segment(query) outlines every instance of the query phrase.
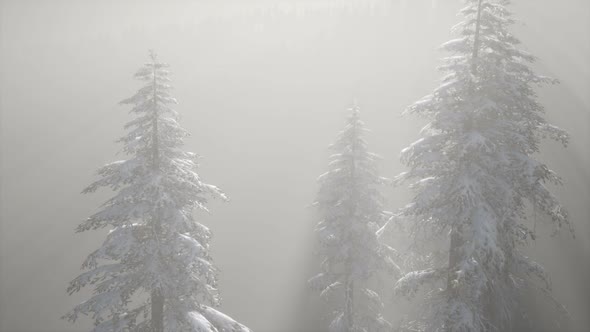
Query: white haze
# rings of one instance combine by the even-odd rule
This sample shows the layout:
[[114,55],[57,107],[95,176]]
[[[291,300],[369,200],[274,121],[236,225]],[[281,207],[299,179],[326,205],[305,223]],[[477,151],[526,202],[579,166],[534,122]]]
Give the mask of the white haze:
[[[364,120],[372,132],[367,138],[371,150],[385,157],[380,173],[390,178],[405,169],[398,160],[399,151],[417,138],[421,119],[401,117],[402,109],[431,91],[440,76],[436,69],[442,55],[436,47],[450,38],[450,29],[458,20],[459,0],[347,0],[103,1],[1,1],[0,5],[1,218],[0,225],[0,332],[59,332],[87,330],[90,320],[73,325],[58,318],[89,295],[85,292],[69,297],[66,293],[67,282],[77,275],[83,258],[103,240],[103,231],[74,234],[74,228],[111,195],[107,192],[87,197],[79,192],[94,179],[94,170],[115,158],[120,146],[113,142],[122,135],[128,109],[117,104],[139,87],[131,75],[147,58],[147,50],[153,47],[170,66],[183,124],[192,134],[186,149],[202,154],[201,177],[226,191],[232,202],[211,204],[212,215],[197,215],[213,230],[213,257],[221,272],[222,310],[257,332],[282,332],[320,331],[325,324],[315,295],[307,290],[306,281],[316,270],[313,233],[314,217],[308,207],[317,192],[316,177],[326,171],[327,147],[343,124],[351,101],[358,98]],[[568,209],[577,232],[575,241],[565,234],[551,239],[549,226],[527,251],[546,267],[553,280],[554,294],[571,312],[577,331],[590,326],[590,207],[587,202],[590,195],[590,61],[590,3],[586,0],[514,0],[517,18],[525,22],[515,27],[526,48],[541,59],[536,66],[539,72],[559,78],[562,84],[540,90],[541,101],[547,106],[547,120],[571,132],[571,144],[566,151],[552,143],[546,143],[542,157],[564,180],[564,186],[554,190]],[[403,187],[384,190],[388,200],[387,209],[394,210],[409,202],[409,194]]]

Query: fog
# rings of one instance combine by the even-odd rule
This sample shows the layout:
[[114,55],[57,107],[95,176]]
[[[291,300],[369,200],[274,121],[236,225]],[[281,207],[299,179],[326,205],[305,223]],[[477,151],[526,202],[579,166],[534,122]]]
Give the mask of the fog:
[[[307,290],[306,281],[316,270],[313,202],[317,189],[316,178],[326,170],[329,146],[342,126],[353,97],[358,99],[366,125],[372,130],[367,139],[371,150],[383,156],[381,175],[392,177],[406,169],[399,161],[399,151],[417,139],[423,120],[401,115],[404,108],[435,88],[440,75],[436,70],[442,55],[437,46],[451,38],[450,28],[459,21],[460,0],[322,1],[221,0],[217,1],[13,1],[0,2],[1,221],[0,226],[0,331],[5,332],[57,332],[89,330],[90,319],[71,324],[59,318],[91,293],[89,289],[69,297],[65,290],[69,281],[79,274],[82,260],[103,241],[106,230],[76,234],[73,229],[112,194],[106,190],[94,195],[80,195],[80,191],[94,179],[97,167],[123,157],[115,140],[123,134],[123,125],[131,117],[119,101],[132,95],[141,85],[131,76],[147,58],[147,49],[155,49],[163,61],[170,63],[183,126],[192,134],[185,147],[203,156],[199,173],[204,180],[220,187],[232,198],[229,203],[212,202],[209,215],[196,216],[213,231],[212,246],[214,261],[219,268],[223,311],[258,332],[323,331],[326,321],[316,294]],[[574,240],[565,232],[553,238],[548,224],[539,222],[540,236],[526,251],[546,267],[553,280],[553,295],[571,311],[574,331],[582,331],[590,327],[590,153],[590,3],[586,0],[515,0],[513,8],[519,21],[514,30],[529,51],[539,57],[535,69],[562,82],[538,91],[549,121],[571,132],[571,143],[567,149],[546,141],[541,158],[563,177],[564,185],[553,189],[568,210],[577,234]],[[403,187],[386,188],[387,209],[393,211],[407,204],[412,195]]]

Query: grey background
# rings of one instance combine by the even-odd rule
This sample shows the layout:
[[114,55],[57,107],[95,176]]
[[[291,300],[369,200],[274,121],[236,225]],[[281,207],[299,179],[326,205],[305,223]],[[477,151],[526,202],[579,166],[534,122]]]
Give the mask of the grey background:
[[[103,164],[121,157],[114,140],[121,136],[123,123],[128,120],[127,109],[116,104],[141,86],[131,76],[147,58],[147,49],[154,48],[171,67],[183,125],[193,134],[186,147],[204,156],[200,173],[205,180],[219,186],[232,197],[231,203],[211,203],[212,215],[198,215],[214,231],[213,256],[221,271],[222,310],[258,332],[320,331],[326,323],[316,296],[305,289],[305,282],[318,267],[313,254],[313,213],[308,207],[315,195],[315,178],[325,170],[328,155],[326,149],[342,126],[352,98],[359,98],[364,120],[372,132],[368,138],[371,148],[383,156],[382,174],[391,177],[405,169],[398,161],[399,151],[417,138],[422,120],[399,115],[406,106],[431,91],[437,84],[438,45],[450,38],[449,28],[458,21],[459,0],[372,1],[376,8],[360,5],[352,11],[343,6],[329,12],[325,1],[282,1],[280,7],[269,0],[217,1],[0,1],[1,220],[0,225],[0,332],[85,331],[90,326],[87,319],[73,325],[58,318],[88,295],[88,291],[70,297],[64,292],[68,282],[77,275],[83,258],[101,242],[105,232],[73,233],[74,227],[111,194],[105,191],[87,197],[78,193],[94,179],[94,171]],[[555,189],[570,212],[578,237],[574,241],[565,233],[552,238],[549,227],[540,222],[541,236],[527,251],[546,266],[553,278],[554,294],[571,311],[576,331],[590,327],[590,226],[589,133],[590,77],[590,3],[586,0],[520,0],[514,6],[517,17],[527,23],[514,27],[527,49],[539,57],[538,71],[559,78],[563,84],[539,90],[551,121],[572,133],[572,143],[567,151],[548,141],[541,157],[564,177],[565,186]],[[404,188],[385,188],[391,211],[407,203],[410,195]],[[313,3],[316,9],[302,12],[300,5]]]

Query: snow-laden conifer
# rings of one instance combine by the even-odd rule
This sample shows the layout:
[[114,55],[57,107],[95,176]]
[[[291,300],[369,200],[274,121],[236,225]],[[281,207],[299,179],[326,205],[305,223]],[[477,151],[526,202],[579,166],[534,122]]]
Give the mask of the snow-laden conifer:
[[378,175],[377,168],[378,156],[368,151],[366,142],[363,137],[367,130],[360,118],[359,108],[355,105],[344,129],[330,149],[334,154],[330,157],[329,170],[319,177],[319,193],[315,205],[318,209],[322,219],[318,224],[316,230],[320,245],[321,272],[309,281],[311,286],[319,292],[322,298],[338,303],[333,320],[330,325],[330,330],[334,332],[373,331],[388,331],[392,325],[380,314],[383,304],[378,290],[370,288],[370,280],[380,272],[397,272],[397,267],[392,258],[395,250],[380,241],[380,236],[391,214],[383,211],[383,198],[378,188],[389,180]]
[[210,230],[193,218],[193,209],[206,211],[207,198],[227,198],[217,187],[203,182],[197,173],[197,155],[182,150],[183,142],[188,133],[178,124],[179,114],[171,107],[177,103],[171,95],[168,65],[159,61],[154,53],[150,51],[150,60],[136,72],[135,78],[146,83],[137,93],[120,103],[132,106],[131,114],[135,117],[124,126],[128,133],[120,139],[127,159],[108,164],[97,170],[100,178],[85,189],[83,193],[91,193],[105,186],[117,193],[102,205],[100,210],[78,226],[77,232],[109,228],[109,232],[101,246],[87,257],[82,266],[86,271],[72,281],[67,291],[71,294],[86,286],[93,287],[93,295],[86,301],[76,306],[65,318],[74,322],[81,315],[88,316],[94,320],[93,332],[181,332],[246,332],[250,330],[213,308],[219,304],[217,285],[217,271],[211,261],[209,250]]
[[544,109],[538,101],[534,88],[539,85],[555,83],[553,79],[537,75],[529,66],[536,58],[519,48],[519,41],[508,29],[514,21],[508,8],[509,0],[467,0],[465,8],[461,10],[464,20],[452,29],[459,36],[441,47],[452,55],[445,58],[441,69],[445,74],[441,85],[431,94],[409,107],[407,112],[425,117],[429,122],[421,132],[422,137],[402,151],[402,160],[411,170],[398,176],[400,180],[412,180],[416,195],[412,202],[402,210],[405,216],[415,219],[415,232],[450,235],[449,259],[423,271],[414,271],[399,280],[395,289],[401,293],[412,293],[424,283],[438,284],[435,291],[427,293],[432,314],[424,323],[428,331],[474,332],[482,331],[508,330],[515,315],[522,313],[518,302],[524,289],[534,288],[549,295],[549,280],[542,267],[524,255],[519,248],[535,235],[524,221],[531,208],[550,216],[556,228],[570,227],[566,212],[545,185],[549,183],[560,183],[559,179],[547,166],[537,159],[541,138],[550,138],[567,145],[568,134],[547,123],[543,117]]

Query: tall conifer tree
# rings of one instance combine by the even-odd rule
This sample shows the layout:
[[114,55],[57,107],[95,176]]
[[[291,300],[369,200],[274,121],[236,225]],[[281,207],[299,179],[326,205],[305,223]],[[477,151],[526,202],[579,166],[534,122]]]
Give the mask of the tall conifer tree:
[[321,297],[328,300],[333,297],[339,304],[329,330],[335,332],[387,331],[392,327],[381,314],[382,302],[379,292],[370,288],[369,281],[381,271],[393,272],[398,269],[392,258],[394,250],[379,240],[382,232],[391,215],[383,211],[383,198],[377,188],[389,181],[378,175],[377,164],[378,156],[368,151],[367,144],[363,137],[366,131],[360,116],[359,108],[354,106],[345,128],[339,135],[337,141],[329,148],[335,153],[330,157],[329,170],[319,178],[320,190],[315,204],[323,218],[317,225],[316,232],[320,242],[321,272],[310,280],[311,285],[320,292]]
[[129,132],[119,140],[129,158],[105,165],[97,171],[101,178],[82,191],[89,194],[104,186],[116,192],[115,196],[104,203],[99,211],[91,216],[77,228],[78,232],[107,228],[109,232],[103,244],[84,261],[82,268],[87,270],[71,282],[67,292],[71,294],[86,286],[94,286],[94,293],[90,299],[77,306],[64,317],[74,322],[81,314],[90,316],[94,321],[93,332],[185,332],[246,332],[250,330],[213,308],[219,304],[217,285],[217,270],[212,264],[209,249],[210,230],[193,218],[193,209],[207,211],[206,204],[209,197],[227,198],[217,187],[203,182],[197,173],[197,154],[182,151],[183,142],[188,133],[178,124],[179,114],[171,107],[177,103],[171,95],[168,65],[159,61],[155,53],[150,51],[150,61],[138,70],[134,77],[146,84],[136,94],[120,103],[132,106],[133,119],[124,126]]
[[450,53],[441,68],[445,75],[440,86],[431,94],[411,106],[407,112],[424,117],[430,122],[421,132],[422,137],[402,152],[402,161],[411,169],[399,176],[399,180],[412,180],[417,195],[402,213],[415,219],[415,231],[419,233],[449,234],[449,259],[429,269],[408,274],[397,283],[396,290],[402,293],[412,293],[424,282],[438,282],[441,290],[429,293],[432,316],[425,320],[426,331],[471,332],[509,330],[515,316],[523,307],[518,305],[523,290],[533,288],[548,294],[549,280],[542,267],[523,254],[519,247],[536,236],[524,221],[531,207],[550,216],[556,228],[570,227],[566,212],[546,187],[546,183],[560,183],[559,179],[547,166],[537,159],[541,138],[550,138],[567,145],[568,134],[547,123],[543,117],[544,109],[537,99],[534,87],[556,82],[552,79],[537,75],[529,66],[536,58],[518,47],[519,41],[508,29],[514,21],[508,8],[509,0],[466,0],[466,7],[461,10],[464,20],[452,29],[459,37],[446,43],[441,47]]

